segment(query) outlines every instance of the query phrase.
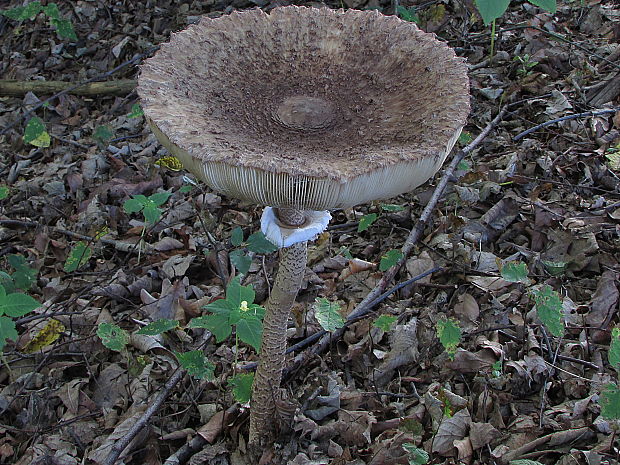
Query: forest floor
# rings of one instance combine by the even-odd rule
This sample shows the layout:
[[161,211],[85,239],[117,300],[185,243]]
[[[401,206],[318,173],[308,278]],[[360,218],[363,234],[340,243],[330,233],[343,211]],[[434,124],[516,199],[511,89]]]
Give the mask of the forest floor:
[[[470,70],[472,111],[459,146],[477,136],[505,104],[512,103],[501,122],[457,167],[429,222],[389,288],[436,267],[435,272],[390,294],[319,352],[311,341],[290,357],[280,409],[283,432],[269,460],[299,464],[370,464],[421,463],[415,452],[424,448],[433,464],[505,464],[519,459],[559,465],[620,463],[618,427],[620,396],[609,384],[618,382],[620,363],[619,305],[620,241],[620,114],[612,110],[620,104],[620,5],[606,0],[561,1],[554,15],[525,2],[514,2],[497,24],[494,59],[489,59],[491,33],[469,0],[437,0],[403,3],[424,30],[435,33],[466,59]],[[145,464],[175,463],[242,464],[247,438],[249,405],[235,400],[231,382],[236,370],[257,359],[255,349],[230,337],[220,342],[198,330],[178,329],[150,337],[132,334],[146,323],[165,317],[183,324],[205,312],[203,306],[221,297],[246,256],[253,260],[242,284],[253,286],[257,303],[264,303],[275,272],[277,253],[258,254],[240,239],[258,231],[261,208],[218,195],[175,166],[143,120],[133,82],[139,65],[156,45],[205,14],[211,17],[258,6],[268,10],[286,1],[127,1],[58,1],[61,18],[51,26],[45,11],[24,22],[0,16],[0,78],[27,82],[115,81],[119,89],[95,89],[91,95],[55,94],[53,90],[0,90],[0,283],[8,294],[24,292],[41,303],[29,313],[7,310],[7,296],[0,296],[0,335],[7,337],[0,367],[0,464],[104,464],[113,447],[149,411],[149,423],[124,451],[118,463]],[[289,346],[322,329],[315,317],[317,297],[337,303],[344,318],[382,280],[381,261],[403,246],[440,178],[442,173],[414,192],[390,200],[332,212],[331,228],[311,246],[309,266],[291,319]],[[175,353],[202,347],[213,372],[202,380],[179,371]],[[168,191],[151,221],[124,209],[124,202],[136,195],[149,196]],[[110,350],[96,334],[102,323],[114,323],[131,335],[122,351]],[[392,12],[384,0],[344,0],[344,7]],[[607,389],[607,415],[601,415],[601,394]],[[556,119],[593,110],[604,111],[562,121]],[[21,1],[3,1],[3,10],[22,5]],[[554,123],[522,136],[522,132],[549,121]],[[43,128],[26,123],[40,117]],[[163,389],[162,405],[154,403]]]

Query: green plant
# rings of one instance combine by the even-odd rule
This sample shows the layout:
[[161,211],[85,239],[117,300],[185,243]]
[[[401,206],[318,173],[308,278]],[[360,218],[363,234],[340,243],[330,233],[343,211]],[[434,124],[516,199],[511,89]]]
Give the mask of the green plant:
[[172,194],[169,192],[158,192],[147,197],[143,195],[135,195],[130,199],[126,200],[123,205],[123,208],[126,213],[135,213],[142,212],[147,223],[154,224],[161,218],[162,211],[159,207],[166,203],[169,198]]
[[81,267],[86,264],[91,257],[93,250],[86,242],[80,241],[74,245],[70,251],[63,268],[65,272],[72,272],[77,271]]
[[420,23],[420,18],[416,11],[416,7],[412,6],[413,7],[405,7],[401,5],[398,5],[396,11],[398,16],[405,21],[413,22],[419,25]]
[[100,149],[105,149],[114,136],[114,133],[111,127],[107,125],[99,125],[95,130],[92,135],[93,140],[95,141]]
[[401,447],[407,452],[409,465],[424,465],[429,463],[430,458],[428,453],[423,449],[417,447],[411,443],[403,443]]
[[36,278],[38,273],[36,269],[30,267],[23,256],[15,254],[7,255],[8,264],[15,270],[10,274],[0,270],[0,285],[2,285],[7,293],[12,293],[19,289],[26,291],[36,282]]
[[230,260],[238,271],[242,274],[247,274],[252,262],[252,257],[247,251],[260,254],[272,253],[277,250],[277,247],[267,240],[262,232],[258,231],[250,235],[246,241],[244,241],[244,234],[241,227],[237,227],[232,230],[231,239],[232,246],[239,247],[229,253]]
[[229,380],[228,382],[232,387],[233,396],[237,402],[244,404],[250,401],[253,381],[254,379],[254,373],[238,373]]
[[531,69],[539,64],[539,62],[532,60],[530,54],[525,54],[522,56],[517,55],[513,59],[514,62],[518,63],[517,74],[522,77],[528,76],[532,73]]
[[562,337],[564,334],[564,327],[562,311],[562,300],[559,294],[546,284],[543,288],[532,293],[536,304],[536,308],[538,316],[548,330],[556,337]]
[[22,21],[35,18],[38,14],[43,13],[49,18],[50,25],[55,28],[59,38],[68,39],[72,41],[77,41],[77,37],[71,21],[62,17],[56,3],[48,3],[45,7],[38,1],[34,1],[24,6],[15,7],[7,10],[0,11],[0,14],[10,19],[18,21]]
[[3,200],[7,199],[9,195],[9,187],[5,185],[0,185],[0,201]]
[[216,300],[204,307],[212,314],[192,319],[188,324],[188,328],[205,328],[212,332],[218,343],[231,336],[233,326],[236,330],[235,335],[236,342],[240,340],[254,347],[257,353],[260,349],[262,330],[262,321],[265,312],[264,308],[253,303],[255,298],[255,292],[251,286],[241,286],[239,277],[235,277],[227,286],[225,299]]
[[315,315],[318,322],[325,331],[332,332],[344,326],[344,320],[340,313],[340,305],[335,302],[331,302],[325,298],[317,298],[315,306]]
[[0,285],[0,351],[3,349],[8,339],[16,340],[18,336],[15,323],[13,318],[21,317],[40,306],[40,303],[30,296],[22,293],[11,292],[7,293],[4,286]]
[[390,331],[397,320],[397,316],[386,315],[382,315],[374,319],[373,326],[378,328],[386,332]]
[[379,266],[379,271],[385,271],[393,266],[403,257],[403,253],[399,250],[394,249],[386,252],[381,258]]
[[138,103],[132,105],[132,107],[131,111],[127,116],[129,119],[133,119],[138,118],[144,115],[143,109]]

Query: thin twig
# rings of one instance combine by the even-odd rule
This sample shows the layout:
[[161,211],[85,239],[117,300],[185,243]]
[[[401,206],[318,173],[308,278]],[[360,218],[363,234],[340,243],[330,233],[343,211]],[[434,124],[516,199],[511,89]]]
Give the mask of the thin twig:
[[576,119],[583,117],[600,116],[598,115],[611,114],[620,111],[620,107],[606,109],[594,110],[576,114],[568,115],[545,122],[535,126],[520,133],[512,139],[513,141],[517,141],[533,132],[537,131],[537,130],[554,124],[559,122]]

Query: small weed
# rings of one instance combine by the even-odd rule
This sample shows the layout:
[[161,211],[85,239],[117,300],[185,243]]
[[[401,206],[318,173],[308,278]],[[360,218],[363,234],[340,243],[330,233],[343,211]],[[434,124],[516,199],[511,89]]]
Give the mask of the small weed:
[[45,7],[38,1],[34,1],[24,6],[15,7],[7,10],[0,11],[0,15],[16,21],[23,21],[33,19],[41,13],[45,14],[49,19],[50,24],[56,31],[59,37],[63,39],[68,39],[72,41],[77,41],[78,39],[72,24],[70,20],[62,17],[56,3],[48,3]]

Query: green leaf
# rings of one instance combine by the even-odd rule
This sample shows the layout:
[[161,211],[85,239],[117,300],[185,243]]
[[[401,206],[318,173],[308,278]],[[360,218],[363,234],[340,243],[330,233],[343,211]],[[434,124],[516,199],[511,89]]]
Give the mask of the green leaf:
[[252,390],[252,386],[254,378],[254,373],[239,373],[234,376],[230,378],[228,382],[232,387],[233,396],[237,402],[244,404],[250,401]]
[[0,14],[10,19],[21,21],[34,18],[41,10],[41,3],[38,1],[34,1],[25,6],[20,7],[16,7],[5,11],[0,11]]
[[562,337],[564,333],[563,313],[562,300],[559,294],[553,290],[550,286],[546,285],[540,290],[533,293],[538,317],[551,333],[553,335],[557,337]]
[[617,327],[612,330],[611,341],[609,350],[608,355],[608,359],[610,364],[616,371],[620,373],[620,328]]
[[177,320],[165,319],[160,319],[156,321],[151,323],[150,323],[142,328],[136,332],[136,334],[149,335],[153,336],[161,334],[169,330],[175,329],[179,326],[179,322]]
[[143,201],[136,196],[134,198],[128,199],[123,203],[123,208],[125,212],[130,214],[140,212],[144,208],[146,197],[142,196],[145,200]]
[[[460,145],[464,146],[472,142],[473,141],[473,137],[470,132],[464,131],[459,135],[458,142]],[[467,170],[468,168],[469,170],[469,164],[468,166]]]
[[107,323],[101,323],[98,327],[96,334],[101,340],[103,345],[107,348],[114,351],[121,352],[125,347],[129,341],[129,337],[126,331],[125,331],[115,324]]
[[387,252],[381,258],[379,269],[381,271],[385,271],[392,267],[401,259],[403,255],[400,250],[393,249]]
[[430,458],[428,453],[423,449],[417,447],[411,443],[403,443],[401,447],[407,452],[408,456],[408,460],[410,465],[424,465],[428,463]]
[[86,264],[92,255],[92,248],[88,246],[85,242],[79,240],[71,250],[67,259],[64,266],[64,272],[73,272],[77,270],[82,266]]
[[13,320],[5,316],[0,316],[0,351],[3,349],[6,343],[7,339],[11,340],[16,341],[18,337],[18,334],[16,330],[15,324]]
[[525,459],[518,459],[514,460],[510,460],[509,465],[545,465],[541,463],[541,462],[533,460]]
[[63,18],[58,19],[51,19],[50,21],[51,25],[55,28],[58,35],[61,39],[68,39],[73,42],[77,41],[78,39],[72,24],[70,20]]
[[338,303],[332,302],[325,298],[317,298],[315,308],[315,316],[322,328],[326,331],[331,332],[341,328],[344,324],[344,318],[339,314],[340,307]]
[[138,118],[144,115],[144,112],[140,104],[135,103],[132,106],[131,112],[126,116],[130,119]]
[[231,242],[233,246],[237,247],[241,245],[243,241],[244,237],[243,231],[241,227],[237,226],[233,230],[231,234]]
[[0,271],[0,297],[6,295],[7,293],[11,293],[15,291],[15,287],[14,282],[11,276],[5,272]]
[[92,137],[100,148],[105,148],[113,137],[113,132],[110,126],[106,125],[99,125],[96,129],[92,136]]
[[451,357],[453,357],[460,342],[461,338],[461,329],[456,321],[452,319],[444,319],[437,321],[437,326],[436,326],[438,338],[446,351]]
[[256,318],[245,318],[239,320],[236,325],[236,332],[239,339],[245,343],[251,345],[258,353],[260,350],[262,331],[262,322]]
[[145,219],[147,223],[151,224],[155,224],[160,220],[162,211],[158,207],[151,203],[147,203],[143,209],[143,214]]
[[389,315],[382,315],[377,318],[373,321],[373,326],[378,328],[386,332],[390,331],[392,329],[393,325],[397,320],[397,317]]
[[231,261],[238,271],[242,274],[247,274],[252,262],[252,258],[245,254],[242,249],[238,249],[230,252],[229,256]]
[[230,336],[232,328],[229,322],[229,316],[222,314],[213,314],[192,319],[187,327],[192,328],[204,328],[209,330],[215,337],[217,343],[221,342]]
[[247,242],[249,250],[255,253],[264,254],[270,253],[278,250],[278,247],[266,239],[263,233],[259,231],[259,232],[254,233],[249,236]]
[[405,208],[404,206],[395,204],[381,204],[381,208],[383,211],[392,212],[399,212],[404,210]]
[[557,11],[557,0],[529,0],[530,2],[531,3],[551,13],[556,13]]
[[362,232],[367,230],[376,220],[378,216],[376,213],[370,213],[372,214],[367,214],[361,217],[361,218],[358,225],[357,232]]
[[206,378],[209,379],[213,378],[215,366],[207,360],[204,354],[200,349],[183,353],[174,352],[181,366],[191,375],[198,379],[202,379]]
[[420,19],[415,7],[411,7],[407,8],[401,5],[399,5],[396,10],[399,17],[405,21],[419,23]]
[[0,185],[0,200],[4,200],[4,199],[8,198],[9,193],[9,189],[8,186],[2,185]]
[[183,185],[179,190],[179,192],[183,193],[187,193],[191,191],[193,188],[193,186],[189,185]]
[[173,193],[167,192],[160,192],[150,195],[148,198],[154,205],[158,207],[166,203],[172,194]]
[[525,283],[529,283],[528,274],[528,270],[526,264],[521,262],[516,261],[512,261],[503,264],[500,268],[500,273],[503,279],[509,282],[517,283],[518,282]]
[[22,293],[12,293],[0,297],[0,315],[4,314],[13,317],[20,317],[41,306],[39,302],[30,296]]
[[31,117],[26,126],[23,138],[24,142],[33,145],[37,147],[46,147],[50,146],[50,142],[51,140],[44,123],[42,119],[38,117]]
[[550,275],[554,276],[558,276],[564,273],[569,262],[557,261],[551,261],[543,260],[542,263],[544,265],[545,269]]
[[60,19],[60,12],[56,3],[50,3],[46,6],[41,7],[41,11],[45,13],[50,19]]
[[609,383],[601,393],[599,402],[601,406],[601,416],[610,420],[620,420],[620,390],[619,386],[613,383]]
[[509,6],[510,0],[475,0],[475,3],[481,15],[485,25],[488,25],[496,19],[502,16]]
[[8,255],[8,262],[15,270],[11,277],[15,288],[27,290],[35,283],[38,272],[36,269],[29,267],[27,261],[23,256],[15,254]]
[[232,307],[239,307],[244,300],[248,304],[253,303],[255,298],[255,292],[252,286],[241,286],[239,276],[237,276],[231,280],[227,287],[226,292],[226,300],[230,303]]

